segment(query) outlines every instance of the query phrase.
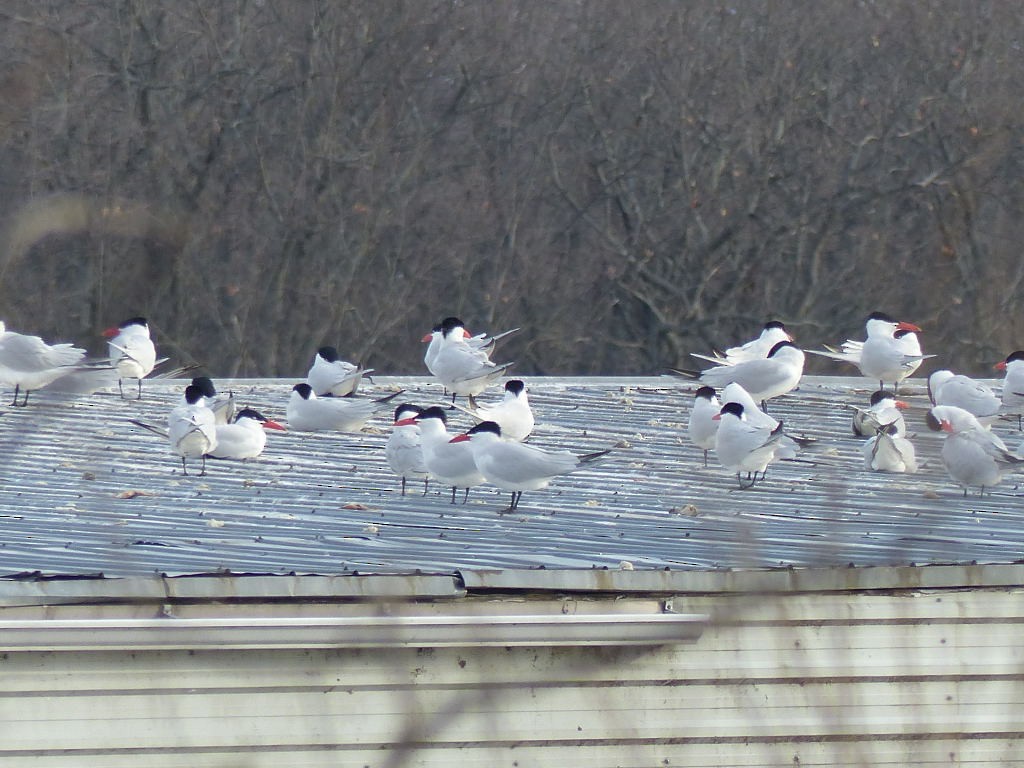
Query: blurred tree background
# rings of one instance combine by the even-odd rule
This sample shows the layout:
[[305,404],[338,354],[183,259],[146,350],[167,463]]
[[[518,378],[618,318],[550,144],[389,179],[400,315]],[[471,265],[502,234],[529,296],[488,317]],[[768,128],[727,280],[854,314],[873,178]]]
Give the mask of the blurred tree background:
[[865,315],[878,308],[924,326],[924,348],[963,373],[984,373],[1023,344],[1024,142],[1024,4],[996,2],[770,0],[754,3],[569,0],[542,2],[267,0],[7,0],[0,9],[0,192],[3,204],[0,315],[14,329],[103,349],[98,330],[134,314],[150,316],[161,352],[221,376],[295,376],[303,373],[315,348],[325,342],[385,373],[423,373],[421,336],[445,315],[458,313],[472,330],[525,329],[501,350],[521,374],[647,374],[690,361],[687,354],[756,335],[766,318],[783,319],[805,348],[862,336]]

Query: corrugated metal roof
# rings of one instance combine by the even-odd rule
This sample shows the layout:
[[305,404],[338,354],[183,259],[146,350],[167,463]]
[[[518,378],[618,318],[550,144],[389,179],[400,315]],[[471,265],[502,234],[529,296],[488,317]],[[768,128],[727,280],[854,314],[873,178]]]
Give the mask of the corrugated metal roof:
[[[33,394],[28,408],[5,408],[0,417],[0,531],[0,575],[31,573],[60,576],[232,573],[319,574],[428,572],[486,569],[632,567],[681,569],[1012,562],[1020,558],[1024,511],[1012,477],[990,495],[963,497],[937,459],[942,437],[923,426],[927,402],[923,382],[912,380],[901,396],[915,406],[907,418],[924,468],[916,475],[885,475],[864,470],[844,403],[865,404],[873,386],[863,379],[806,377],[799,391],[772,403],[772,413],[794,429],[820,438],[803,462],[773,465],[766,482],[746,491],[714,461],[705,469],[700,453],[684,437],[693,386],[671,377],[645,378],[528,378],[538,424],[531,443],[586,452],[619,445],[606,462],[555,482],[549,490],[525,493],[519,511],[500,515],[509,498],[485,486],[471,492],[468,504],[449,504],[449,490],[434,487],[426,498],[416,489],[403,498],[382,454],[391,419],[382,415],[363,434],[271,433],[266,454],[253,462],[209,462],[206,477],[183,477],[178,460],[162,439],[131,424],[133,418],[162,426],[184,383],[176,381],[146,382],[142,401],[122,401],[115,391],[72,400],[45,393]],[[272,418],[283,419],[292,381],[221,381],[217,385]],[[364,392],[372,397],[405,388],[400,399],[425,405],[441,400],[440,386],[420,377],[379,377]],[[1016,421],[995,427],[1016,447]],[[469,426],[469,418],[453,412],[452,426]]]

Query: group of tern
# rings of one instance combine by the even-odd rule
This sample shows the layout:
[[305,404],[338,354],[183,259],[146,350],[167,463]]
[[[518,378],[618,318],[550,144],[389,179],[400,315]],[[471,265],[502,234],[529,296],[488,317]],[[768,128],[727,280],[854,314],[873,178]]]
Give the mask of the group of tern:
[[[767,415],[767,402],[798,387],[806,360],[781,321],[770,321],[755,340],[711,355],[693,354],[716,365],[702,371],[674,371],[680,375],[698,379],[702,385],[695,394],[688,427],[689,439],[704,452],[705,466],[709,450],[714,450],[722,466],[736,475],[741,487],[751,487],[764,477],[769,465],[781,459],[792,459],[806,440],[787,434],[782,423]],[[999,417],[1015,411],[1020,429],[1020,411],[1024,403],[1024,351],[1015,351],[994,367],[1006,373],[1000,397],[986,384],[946,369],[936,370],[927,378],[930,409],[925,423],[948,434],[941,450],[942,462],[951,478],[965,489],[978,487],[980,494],[998,484],[1006,473],[1024,466],[1024,457],[1009,450],[1001,438],[990,430]],[[866,338],[808,352],[857,366],[863,376],[879,383],[867,407],[853,407],[852,429],[856,436],[867,438],[861,449],[865,465],[870,470],[913,474],[919,467],[902,412],[908,403],[897,398],[898,386],[932,356],[923,354],[918,336],[920,327],[875,311],[866,320]],[[715,388],[722,388],[721,401]]]
[[[608,450],[585,454],[546,450],[526,442],[536,425],[524,382],[518,379],[505,380],[502,400],[479,403],[476,397],[508,374],[514,363],[491,360],[497,342],[519,330],[473,336],[458,317],[447,317],[421,339],[427,346],[423,363],[451,399],[450,403],[392,403],[402,392],[376,398],[358,397],[360,384],[373,370],[342,360],[334,346],[319,347],[304,381],[292,386],[285,410],[288,430],[358,432],[377,414],[394,409],[393,425],[384,450],[385,461],[400,479],[403,496],[408,480],[424,480],[424,494],[431,479],[450,489],[453,504],[459,490],[487,483],[512,494],[510,509],[516,509],[523,491],[538,489],[607,455]],[[701,371],[674,371],[700,381],[689,416],[688,435],[707,460],[710,450],[744,488],[764,480],[769,465],[781,460],[792,460],[815,439],[792,433],[768,412],[768,402],[796,389],[803,375],[805,356],[781,321],[771,321],[752,341],[709,355],[693,355],[714,365]],[[991,429],[1007,413],[1024,409],[1024,351],[1013,352],[995,366],[1006,374],[1000,396],[983,383],[942,368],[928,376],[929,426],[947,433],[940,456],[951,478],[965,488],[990,489],[1024,463]],[[807,352],[857,366],[863,376],[879,384],[866,407],[853,406],[852,432],[865,439],[861,452],[867,469],[898,473],[915,473],[919,466],[902,411],[908,403],[897,398],[898,387],[931,356],[922,353],[919,327],[876,311],[866,319],[866,338]],[[87,392],[116,382],[122,400],[133,394],[123,383],[134,380],[134,399],[142,398],[142,383],[160,364],[146,317],[133,317],[106,331],[108,357],[88,360],[85,350],[68,343],[47,344],[39,337],[9,331],[0,321],[0,382],[14,387],[13,407],[26,407],[30,392],[45,388]],[[134,422],[164,436],[188,475],[187,460],[200,460],[205,474],[207,458],[252,459],[264,452],[267,431],[286,428],[252,408],[235,409],[232,396],[219,395],[209,377],[197,377],[186,387],[180,401],[169,412],[166,428]],[[470,428],[450,433],[448,424],[453,412],[472,417]]]

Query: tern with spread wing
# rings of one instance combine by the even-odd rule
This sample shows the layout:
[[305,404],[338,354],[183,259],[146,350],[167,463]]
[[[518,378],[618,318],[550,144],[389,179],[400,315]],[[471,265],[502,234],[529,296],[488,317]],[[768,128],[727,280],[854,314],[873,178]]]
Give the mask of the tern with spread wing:
[[878,433],[881,427],[891,425],[895,432],[889,432],[897,437],[904,437],[906,433],[905,419],[901,411],[907,408],[907,402],[897,399],[894,393],[884,390],[878,390],[871,395],[869,408],[863,409],[855,407],[852,419],[852,430],[855,436],[870,437]]
[[732,365],[749,360],[766,358],[775,345],[784,341],[793,341],[793,337],[788,333],[783,323],[773,319],[765,324],[761,333],[757,338],[740,345],[726,349],[723,354],[716,351],[714,355],[706,355],[691,353],[691,356],[718,364]]
[[522,442],[528,438],[535,425],[535,418],[530,405],[524,381],[516,379],[505,382],[505,394],[501,401],[494,403],[478,403],[473,395],[469,397],[469,407],[463,407],[456,404],[456,408],[470,414],[477,422],[494,421],[500,425],[503,437]]
[[846,340],[839,350],[829,347],[824,350],[808,350],[813,354],[856,365],[864,376],[879,381],[879,389],[884,389],[886,383],[892,383],[894,392],[898,391],[898,384],[915,372],[924,360],[935,355],[923,355],[917,335],[921,330],[917,325],[895,320],[883,312],[873,312],[866,321],[866,339],[862,341]]

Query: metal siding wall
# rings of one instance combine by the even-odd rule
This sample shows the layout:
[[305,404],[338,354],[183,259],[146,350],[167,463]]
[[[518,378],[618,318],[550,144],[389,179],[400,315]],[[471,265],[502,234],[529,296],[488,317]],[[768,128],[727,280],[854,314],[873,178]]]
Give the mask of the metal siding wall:
[[135,767],[322,766],[513,768],[644,766],[805,766],[1024,765],[1019,712],[1024,701],[1024,604],[1018,591],[975,590],[897,595],[819,594],[675,598],[676,610],[713,613],[714,621],[697,644],[654,649],[520,648],[404,650],[9,653],[0,658],[0,766],[131,766]]

